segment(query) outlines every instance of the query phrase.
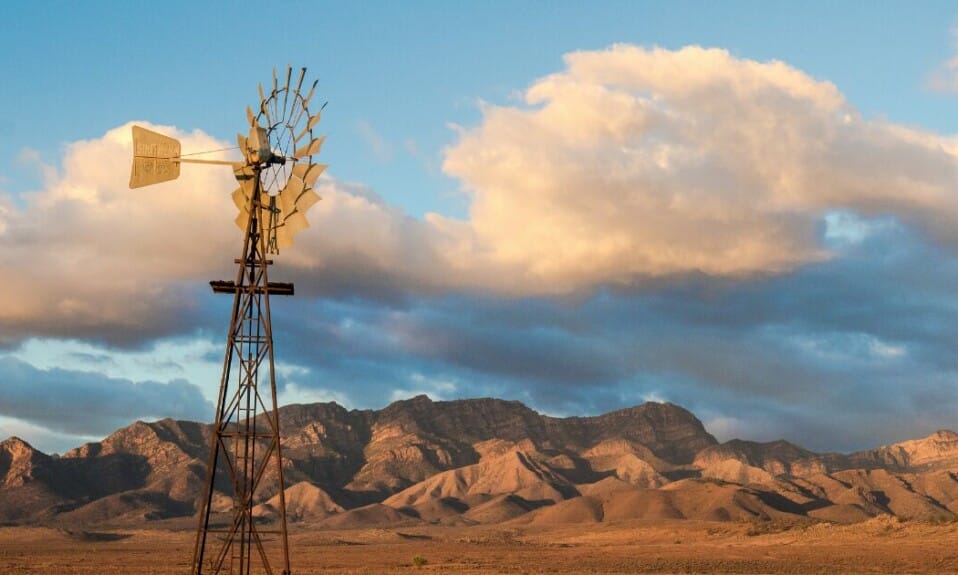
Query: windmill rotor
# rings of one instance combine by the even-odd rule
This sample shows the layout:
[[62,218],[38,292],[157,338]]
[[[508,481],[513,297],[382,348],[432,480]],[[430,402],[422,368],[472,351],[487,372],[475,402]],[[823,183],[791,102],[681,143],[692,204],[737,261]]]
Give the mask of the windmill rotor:
[[[291,246],[295,235],[309,226],[304,213],[320,199],[313,186],[328,166],[314,162],[314,158],[321,150],[325,137],[313,133],[321,118],[322,106],[313,114],[308,109],[319,80],[314,81],[307,92],[303,92],[306,69],[300,68],[295,81],[292,67],[287,66],[282,85],[274,67],[272,87],[269,92],[264,91],[262,84],[257,85],[260,101],[255,110],[248,106],[245,111],[249,129],[247,135],[237,134],[237,146],[243,154],[243,162],[199,159],[188,157],[204,153],[181,154],[180,141],[139,126],[132,126],[134,155],[129,187],[137,188],[179,178],[181,163],[222,164],[232,166],[239,186],[231,195],[239,214],[233,220],[241,230],[246,231],[252,210],[258,210],[258,225],[268,253],[279,254],[279,249]],[[258,175],[259,187],[253,186],[254,172]],[[259,201],[252,201],[258,193]]]
[[234,223],[243,230],[248,224],[251,209],[261,209],[259,219],[268,253],[278,253],[279,249],[292,245],[294,235],[309,226],[304,213],[321,198],[313,189],[316,181],[327,166],[315,163],[313,157],[320,152],[325,136],[315,136],[313,131],[320,120],[322,108],[310,115],[309,106],[318,81],[314,81],[307,94],[302,93],[305,68],[301,69],[294,86],[292,67],[286,67],[285,82],[281,85],[274,68],[272,90],[267,94],[259,84],[260,102],[257,113],[248,107],[246,113],[250,128],[249,137],[238,134],[237,139],[249,165],[259,165],[260,187],[264,196],[259,206],[252,206],[251,199],[252,187],[241,184],[233,193],[233,200],[239,211]]

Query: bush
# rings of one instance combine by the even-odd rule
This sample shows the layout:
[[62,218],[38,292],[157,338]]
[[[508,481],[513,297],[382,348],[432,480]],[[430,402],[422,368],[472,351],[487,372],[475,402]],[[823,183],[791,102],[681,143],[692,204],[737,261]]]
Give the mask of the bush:
[[417,567],[421,567],[427,564],[428,560],[424,557],[416,555],[413,559],[413,564]]

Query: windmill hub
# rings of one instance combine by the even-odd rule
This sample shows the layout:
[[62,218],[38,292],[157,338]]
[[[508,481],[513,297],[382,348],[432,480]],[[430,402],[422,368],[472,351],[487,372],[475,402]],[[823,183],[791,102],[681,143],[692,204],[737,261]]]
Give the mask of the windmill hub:
[[286,161],[285,157],[275,154],[271,148],[267,129],[255,124],[250,130],[245,154],[248,163],[252,165],[284,165]]

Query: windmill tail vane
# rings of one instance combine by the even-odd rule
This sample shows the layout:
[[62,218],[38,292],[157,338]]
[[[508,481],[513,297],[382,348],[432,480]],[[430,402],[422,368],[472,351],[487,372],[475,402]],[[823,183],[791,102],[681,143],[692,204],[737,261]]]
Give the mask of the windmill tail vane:
[[[242,250],[234,280],[210,281],[213,293],[233,295],[233,304],[215,416],[211,429],[205,488],[198,505],[198,524],[191,562],[191,575],[215,575],[290,574],[285,497],[270,304],[270,295],[294,295],[294,284],[269,281],[268,267],[274,262],[267,256],[292,245],[294,235],[309,226],[304,213],[321,199],[312,187],[327,166],[313,162],[325,139],[312,133],[320,119],[320,111],[310,115],[308,105],[317,85],[316,81],[305,96],[301,91],[306,70],[302,68],[294,85],[292,68],[287,67],[283,85],[274,68],[272,90],[267,93],[259,86],[260,102],[257,113],[247,107],[248,135],[239,134],[236,139],[244,161],[207,160],[192,158],[199,153],[182,154],[179,140],[138,126],[133,126],[133,160],[129,186],[133,189],[178,179],[182,163],[229,165],[239,185],[231,195],[238,212],[234,222],[243,232]],[[269,500],[276,513],[273,521],[263,521],[254,514],[254,506]]]

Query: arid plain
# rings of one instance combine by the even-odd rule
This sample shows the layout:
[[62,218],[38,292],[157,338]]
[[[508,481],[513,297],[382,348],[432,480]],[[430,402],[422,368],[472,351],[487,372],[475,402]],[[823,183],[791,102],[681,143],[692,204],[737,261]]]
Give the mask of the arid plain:
[[[416,527],[404,529],[294,530],[291,538],[293,574],[297,575],[424,572],[479,574],[508,573],[702,573],[783,574],[828,573],[958,573],[958,525],[878,518],[856,525],[675,521],[665,521],[577,526]],[[193,534],[188,530],[124,530],[88,532],[43,528],[9,527],[0,529],[0,573],[53,573],[65,575],[119,574],[168,575],[187,573]]]

